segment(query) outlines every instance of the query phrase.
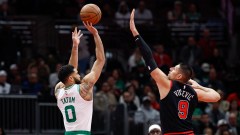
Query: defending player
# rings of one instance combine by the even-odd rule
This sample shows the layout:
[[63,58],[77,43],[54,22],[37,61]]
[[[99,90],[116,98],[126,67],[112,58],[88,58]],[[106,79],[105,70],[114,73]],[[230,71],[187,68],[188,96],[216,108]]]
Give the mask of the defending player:
[[96,82],[100,76],[103,67],[105,63],[105,57],[103,45],[100,37],[97,30],[92,25],[88,23],[83,23],[88,30],[93,36],[95,41],[96,47],[96,59],[91,70],[89,74],[88,74],[81,80],[77,70],[78,60],[78,46],[80,42],[80,39],[82,35],[80,29],[78,32],[76,27],[75,30],[72,34],[72,38],[73,44],[70,58],[69,65],[62,66],[60,70],[58,75],[60,82],[56,85],[55,90],[55,95],[57,99],[57,104],[63,116],[65,129],[66,130],[65,135],[90,135],[91,126],[93,109],[93,87]]
[[220,99],[220,95],[213,89],[204,87],[200,85],[194,81],[190,79],[192,75],[192,69],[187,65],[183,64],[179,64],[174,67],[171,67],[168,75],[166,75],[157,67],[156,63],[153,58],[151,50],[139,34],[135,26],[134,19],[134,14],[135,10],[133,9],[130,20],[130,29],[135,39],[135,41],[141,52],[146,63],[147,68],[150,72],[151,76],[155,81],[159,90],[160,94],[160,100],[161,98],[160,105],[161,107],[160,111],[161,123],[162,131],[164,135],[193,135],[192,120],[191,122],[193,112],[196,106],[198,101],[209,102],[216,102]]

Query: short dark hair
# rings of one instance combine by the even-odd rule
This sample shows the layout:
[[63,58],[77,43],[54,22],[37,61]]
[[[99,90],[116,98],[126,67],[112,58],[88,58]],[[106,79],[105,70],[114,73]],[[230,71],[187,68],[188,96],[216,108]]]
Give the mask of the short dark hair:
[[182,81],[186,83],[187,82],[190,80],[193,74],[193,70],[192,69],[189,65],[182,63],[178,64],[180,65],[180,69],[183,75],[183,77]]
[[67,76],[68,78],[70,74],[74,72],[74,67],[71,65],[65,65],[61,67],[59,72],[58,75],[59,80],[63,83],[65,83],[67,79]]

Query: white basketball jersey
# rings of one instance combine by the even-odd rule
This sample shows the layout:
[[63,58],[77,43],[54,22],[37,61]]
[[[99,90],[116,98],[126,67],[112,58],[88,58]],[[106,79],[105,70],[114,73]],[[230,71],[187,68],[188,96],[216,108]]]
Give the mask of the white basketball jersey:
[[84,100],[80,95],[80,89],[79,84],[75,84],[67,88],[65,88],[59,89],[59,93],[57,96],[57,104],[63,116],[65,128],[66,131],[77,131],[82,130],[87,131],[91,131],[91,127],[93,108],[93,100],[89,101]]

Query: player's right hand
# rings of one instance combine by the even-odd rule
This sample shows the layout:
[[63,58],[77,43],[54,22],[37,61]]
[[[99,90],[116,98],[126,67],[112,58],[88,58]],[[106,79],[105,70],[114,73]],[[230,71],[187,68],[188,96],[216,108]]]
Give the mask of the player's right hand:
[[90,32],[94,35],[98,34],[98,30],[94,27],[92,25],[92,23],[91,23],[87,21],[88,22],[83,22],[84,25],[88,30]]

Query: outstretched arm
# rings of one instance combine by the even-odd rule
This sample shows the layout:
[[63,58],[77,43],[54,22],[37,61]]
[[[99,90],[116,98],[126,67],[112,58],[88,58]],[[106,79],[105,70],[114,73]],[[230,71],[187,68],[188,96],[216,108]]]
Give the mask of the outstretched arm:
[[81,30],[77,31],[77,27],[76,26],[74,32],[72,32],[72,39],[73,43],[72,47],[71,54],[69,61],[69,64],[73,66],[74,66],[75,69],[79,68],[78,67],[78,49],[80,42],[80,38],[81,38],[83,34],[82,35]]
[[198,100],[200,101],[207,102],[215,102],[219,101],[221,97],[219,93],[214,90],[210,88],[204,87],[200,85],[195,81],[191,79],[190,78],[189,82],[192,87],[196,92],[198,96]]
[[135,26],[134,20],[134,16],[135,10],[134,8],[131,14],[130,21],[130,29],[135,39],[135,41],[138,47],[139,47],[146,64],[147,67],[150,72],[150,73],[152,77],[156,82],[158,86],[158,88],[161,88],[161,91],[159,90],[161,96],[161,100],[162,99],[166,96],[170,89],[170,81],[164,73],[158,68],[156,63],[152,55],[152,52],[150,48],[139,34]]
[[[83,34],[82,35],[81,30],[77,31],[77,27],[76,26],[74,32],[72,32],[72,38],[73,44],[71,52],[71,55],[69,60],[69,64],[73,66],[74,66],[75,69],[77,69],[78,65],[78,47],[80,43],[80,38],[81,38]],[[61,82],[60,82],[55,86],[55,90],[54,93],[57,98],[58,92],[58,91],[61,87],[62,88],[66,86]]]
[[89,94],[89,90],[91,95],[91,90],[93,86],[99,78],[101,74],[103,67],[105,63],[105,55],[102,41],[98,33],[97,29],[93,27],[91,23],[85,22],[83,22],[85,26],[92,34],[93,35],[96,47],[95,51],[96,55],[96,59],[90,72],[90,73],[85,76],[82,81],[83,87],[84,87],[81,94],[84,96],[86,94],[90,95]]

